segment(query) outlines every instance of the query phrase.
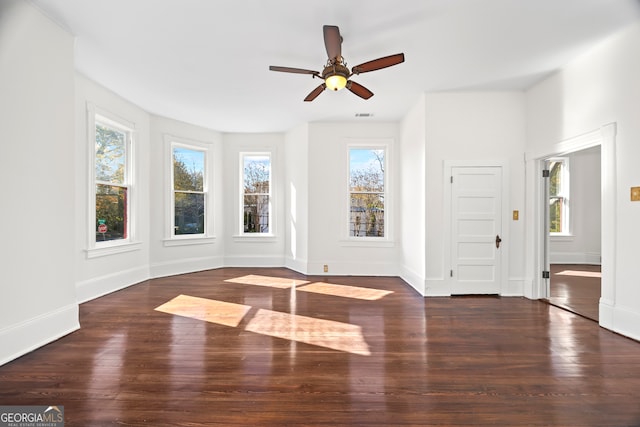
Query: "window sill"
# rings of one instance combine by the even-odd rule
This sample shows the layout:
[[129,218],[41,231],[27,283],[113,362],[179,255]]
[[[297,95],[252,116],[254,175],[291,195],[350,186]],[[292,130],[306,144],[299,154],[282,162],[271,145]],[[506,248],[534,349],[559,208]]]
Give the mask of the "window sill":
[[166,247],[183,246],[194,245],[211,244],[215,243],[215,236],[199,236],[195,237],[176,237],[163,240],[163,245]]
[[353,238],[346,240],[342,240],[339,242],[341,246],[348,247],[395,247],[395,242],[391,240],[383,239],[385,238],[367,237],[362,237],[360,238]]
[[141,249],[141,242],[128,242],[124,243],[121,243],[102,246],[91,248],[86,250],[87,258],[90,259],[106,256],[123,253],[139,250]]
[[254,242],[263,243],[270,243],[275,242],[279,239],[276,235],[272,234],[266,234],[253,233],[249,234],[234,235],[232,236],[234,241],[240,243],[256,243]]
[[557,233],[559,234],[550,234],[550,240],[553,241],[573,241],[575,236],[571,234],[563,234]]

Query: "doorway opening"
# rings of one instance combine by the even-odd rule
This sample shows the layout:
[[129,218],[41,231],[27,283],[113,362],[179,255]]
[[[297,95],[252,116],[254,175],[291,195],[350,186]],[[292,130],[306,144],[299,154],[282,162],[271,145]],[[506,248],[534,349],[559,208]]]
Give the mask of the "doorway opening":
[[546,301],[554,305],[595,321],[599,321],[599,304],[601,296],[601,234],[602,225],[601,210],[601,145],[596,146],[545,159],[546,170],[549,171],[545,188],[546,246],[549,269],[549,280]]

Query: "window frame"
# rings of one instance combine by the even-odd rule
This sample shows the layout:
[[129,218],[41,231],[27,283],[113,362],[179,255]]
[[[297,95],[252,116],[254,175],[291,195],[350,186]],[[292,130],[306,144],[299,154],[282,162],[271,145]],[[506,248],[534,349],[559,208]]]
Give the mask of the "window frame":
[[[558,232],[553,232],[549,230],[549,235],[553,237],[572,236],[571,209],[570,176],[570,159],[567,157],[554,157],[548,159],[548,166],[550,173],[551,171],[551,162],[558,162],[562,164],[561,168],[560,183],[560,192],[555,195],[551,195],[551,192],[549,191],[549,209],[551,205],[551,199],[562,199],[562,208],[561,219],[562,231]],[[549,224],[551,224],[550,211],[549,213]],[[549,189],[551,188],[550,182],[549,184]],[[551,179],[551,172],[550,174],[549,179]]]
[[[272,151],[268,150],[252,150],[250,151],[240,151],[238,156],[239,162],[239,169],[238,174],[239,178],[238,191],[238,214],[237,218],[238,224],[238,233],[237,237],[241,237],[244,240],[255,238],[261,241],[267,239],[274,238],[276,234],[275,230],[276,225],[274,221],[275,217],[273,212],[274,206],[274,155]],[[249,193],[257,195],[268,195],[269,199],[268,208],[268,216],[269,232],[244,232],[244,196],[245,198],[244,185],[245,179],[244,168],[245,158],[251,156],[266,156],[269,160],[269,193]]]
[[[393,213],[392,209],[391,178],[392,173],[389,169],[393,166],[392,159],[392,141],[387,139],[382,140],[368,139],[367,140],[349,141],[346,146],[346,169],[345,187],[343,225],[343,238],[341,242],[342,246],[393,246],[393,234],[392,223]],[[353,236],[351,226],[351,150],[384,150],[384,169],[383,184],[384,190],[382,193],[384,200],[384,227],[383,236]]]
[[[91,103],[87,103],[87,121],[88,175],[88,200],[87,247],[86,252],[88,258],[92,258],[139,249],[140,243],[136,240],[137,232],[137,198],[135,182],[135,169],[136,127],[134,123],[96,106]],[[127,188],[127,197],[126,212],[127,222],[126,226],[127,232],[126,238],[100,242],[96,240],[96,203],[97,195],[96,189],[98,184],[114,185],[111,183],[99,182],[96,176],[96,128],[98,124],[123,132],[126,136],[125,149],[125,175],[124,184],[116,186]]]
[[[164,139],[166,150],[166,162],[165,162],[167,198],[165,229],[166,236],[163,242],[164,246],[177,246],[213,243],[216,237],[215,235],[213,214],[214,210],[213,201],[213,197],[211,190],[213,187],[212,167],[213,163],[212,156],[213,148],[211,143],[187,139],[168,134],[164,134]],[[174,178],[173,151],[175,147],[183,148],[196,151],[200,151],[204,153],[204,173],[203,180],[204,206],[205,211],[204,216],[204,233],[192,234],[175,234],[175,201]]]

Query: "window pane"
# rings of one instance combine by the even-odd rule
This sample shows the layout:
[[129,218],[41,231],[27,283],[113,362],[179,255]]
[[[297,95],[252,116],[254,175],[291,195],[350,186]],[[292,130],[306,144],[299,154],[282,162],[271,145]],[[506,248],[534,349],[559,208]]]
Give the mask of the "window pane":
[[174,183],[174,190],[191,191],[203,191],[204,185],[205,159],[205,153],[201,151],[175,147],[173,151]]
[[204,202],[205,198],[204,194],[198,193],[185,193],[175,192],[175,216],[174,231],[175,235],[196,234],[204,234]]
[[269,194],[270,188],[270,160],[269,156],[263,155],[248,155],[244,157],[244,193],[247,194],[256,193],[265,194]]
[[96,186],[96,242],[123,239],[127,239],[127,189],[123,187],[98,184]]
[[365,236],[384,237],[384,195],[378,193],[362,194],[358,193],[354,194],[352,192],[350,207],[350,232],[352,236]]
[[269,196],[265,195],[244,195],[244,225],[243,229],[245,233],[269,233]]
[[550,198],[550,213],[549,217],[550,233],[559,233],[563,232],[563,225],[562,221],[563,215],[562,206],[563,208],[564,198]]
[[384,150],[378,149],[350,149],[350,191],[367,191],[384,192],[384,159],[385,155]]
[[124,132],[96,124],[96,140],[95,144],[96,156],[96,180],[106,182],[117,184],[124,184],[125,180],[126,148],[126,136]]
[[557,196],[561,194],[563,189],[562,176],[563,163],[560,161],[552,161],[550,164],[550,171],[549,192],[550,196]]

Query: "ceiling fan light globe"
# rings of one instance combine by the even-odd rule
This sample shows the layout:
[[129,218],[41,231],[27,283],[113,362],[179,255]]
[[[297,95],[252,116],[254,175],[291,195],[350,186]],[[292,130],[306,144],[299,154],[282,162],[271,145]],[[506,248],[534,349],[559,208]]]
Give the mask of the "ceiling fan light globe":
[[326,77],[325,82],[326,86],[331,90],[336,91],[345,88],[347,83],[347,79],[345,76],[338,74],[334,74]]

